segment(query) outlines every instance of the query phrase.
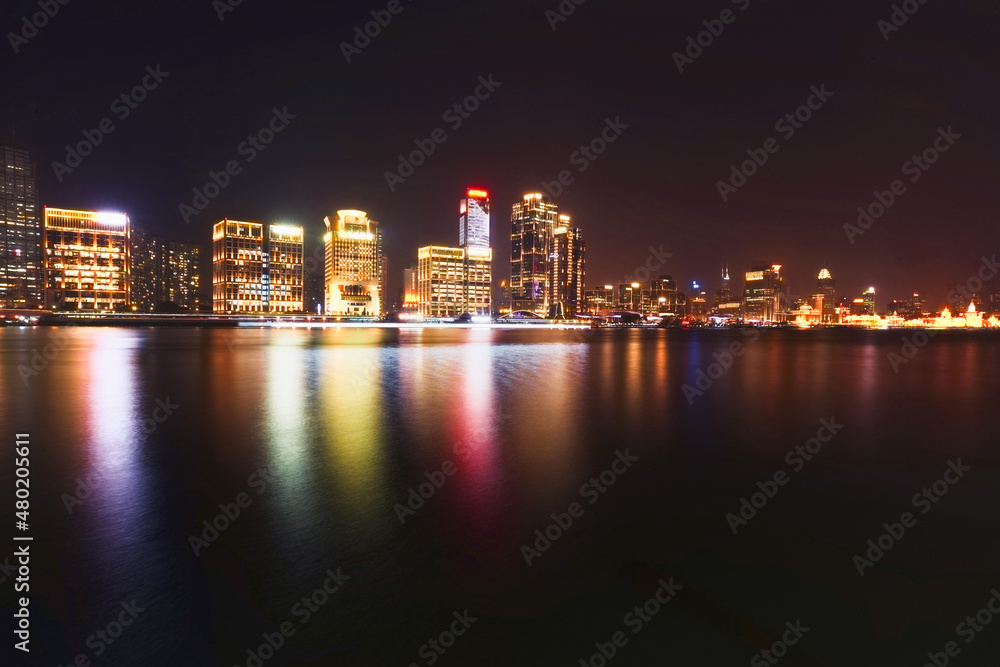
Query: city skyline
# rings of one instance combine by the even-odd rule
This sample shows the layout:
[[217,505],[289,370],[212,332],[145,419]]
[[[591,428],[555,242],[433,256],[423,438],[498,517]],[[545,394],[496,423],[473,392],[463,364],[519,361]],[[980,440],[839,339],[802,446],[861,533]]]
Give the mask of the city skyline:
[[[71,5],[22,47],[4,70],[20,91],[0,113],[0,124],[32,148],[41,204],[124,211],[158,235],[204,244],[204,229],[225,216],[304,225],[307,254],[322,239],[321,218],[344,201],[397,228],[385,245],[391,267],[406,266],[412,249],[428,243],[461,188],[481,183],[498,203],[515,201],[525,192],[561,188],[558,204],[575,214],[593,246],[606,250],[589,258],[588,274],[607,278],[642,261],[650,244],[673,253],[677,274],[709,283],[720,263],[740,268],[768,256],[784,263],[788,285],[809,285],[817,267],[832,266],[851,295],[874,283],[886,295],[918,292],[938,301],[978,263],[977,249],[993,253],[997,204],[986,194],[997,174],[990,148],[996,135],[990,103],[995,77],[968,84],[980,51],[989,50],[984,6],[918,14],[886,38],[876,24],[886,12],[869,4],[851,3],[826,18],[815,46],[804,40],[820,26],[805,9],[789,10],[753,3],[681,72],[674,58],[716,13],[693,5],[655,7],[628,2],[598,9],[582,7],[552,27],[540,2],[531,21],[500,15],[483,40],[466,34],[461,12],[448,2],[433,7],[409,6],[371,44],[347,59],[337,44],[351,41],[354,27],[370,19],[368,7],[240,6],[220,19],[210,7],[188,5],[178,10],[113,8],[79,33],[64,29],[84,14]],[[896,180],[907,189],[860,237],[844,233]],[[69,173],[53,168],[106,118],[115,126]],[[732,181],[770,137],[779,148],[723,202],[716,183]],[[391,191],[383,176],[418,149],[417,141],[431,152]],[[914,166],[941,136],[938,129],[960,136],[926,171]],[[627,128],[592,161],[583,152],[616,120]],[[904,55],[917,45],[942,66],[916,77]],[[90,40],[118,44],[135,55],[128,62],[85,48]],[[278,43],[265,62],[248,46],[264,35]],[[597,52],[582,45],[594,33],[610,38],[612,46]],[[480,89],[474,111],[456,115],[452,108]],[[38,107],[61,109],[57,125],[37,120]],[[511,33],[523,42],[519,53],[498,59]],[[963,243],[940,242],[954,223],[963,225]],[[634,47],[660,25],[656,49]],[[334,48],[318,50],[308,38],[318,30]],[[134,109],[120,100],[146,81]],[[280,129],[266,145],[256,137],[273,122]],[[954,49],[941,39],[957,29],[965,36]],[[233,82],[229,95],[215,95],[219,77]],[[75,84],[96,69],[103,73],[91,87]],[[207,27],[179,48],[190,24]],[[851,49],[841,52],[835,34],[851,35]],[[813,87],[831,94],[817,111],[814,93]],[[211,185],[204,210],[192,202]],[[80,55],[66,62],[56,44]],[[770,68],[757,68],[749,54],[768,60]],[[500,85],[489,91],[478,80],[491,77]],[[397,292],[401,278],[392,270],[390,292]],[[181,203],[197,210],[185,223]],[[494,228],[493,248],[505,241]],[[429,139],[439,127],[446,141]],[[341,93],[356,102],[339,105]],[[327,35],[325,25],[343,26]]]

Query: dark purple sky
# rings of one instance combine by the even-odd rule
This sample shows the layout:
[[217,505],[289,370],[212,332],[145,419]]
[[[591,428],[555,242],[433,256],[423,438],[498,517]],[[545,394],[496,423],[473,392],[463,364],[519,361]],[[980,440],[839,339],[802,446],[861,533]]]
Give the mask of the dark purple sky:
[[[875,285],[880,302],[918,290],[935,300],[979,269],[979,256],[1000,253],[997,198],[1000,101],[1000,11],[996,2],[929,0],[885,41],[877,23],[890,18],[892,2],[826,3],[734,1],[665,3],[587,0],[553,30],[545,14],[560,2],[401,2],[402,11],[348,64],[339,46],[387,2],[312,3],[245,0],[220,20],[212,1],[107,3],[72,0],[14,54],[9,36],[0,50],[5,94],[0,120],[33,150],[43,205],[127,210],[135,223],[176,238],[209,244],[210,224],[223,217],[302,223],[312,244],[319,241],[323,217],[340,208],[361,208],[383,224],[395,287],[419,244],[457,244],[458,201],[466,185],[482,185],[491,191],[496,277],[508,276],[510,204],[568,168],[576,178],[557,199],[588,239],[588,284],[618,281],[647,260],[650,245],[673,254],[663,270],[688,285],[694,278],[713,291],[723,262],[738,276],[756,259],[783,264],[792,294],[810,295],[820,266],[829,266],[843,295]],[[413,175],[390,192],[383,173],[440,126],[448,137]],[[781,148],[724,203],[715,184],[772,136]],[[899,178],[907,190],[870,229],[850,243],[842,227]],[[105,117],[116,125],[94,152],[59,182],[51,165]],[[243,171],[186,225],[178,207],[232,159]],[[671,57],[726,8],[736,17],[681,74]],[[267,124],[276,106],[297,116],[250,164],[237,148],[243,140]],[[905,162],[932,144],[941,126],[962,136],[914,183],[902,171]],[[608,116],[629,126],[582,174],[570,154],[599,135]],[[170,74],[123,120],[110,104],[158,64]],[[502,85],[454,130],[442,113],[475,90],[478,77],[491,75]],[[775,127],[775,121],[805,103],[814,84],[834,93],[788,140]],[[21,17],[38,11],[37,3],[16,0],[3,6],[3,33],[21,31]],[[1000,275],[986,289],[1000,291]]]

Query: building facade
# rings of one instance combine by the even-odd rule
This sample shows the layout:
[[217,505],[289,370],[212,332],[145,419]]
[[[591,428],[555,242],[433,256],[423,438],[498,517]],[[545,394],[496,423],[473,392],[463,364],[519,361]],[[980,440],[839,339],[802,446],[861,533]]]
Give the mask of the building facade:
[[294,313],[303,312],[303,227],[287,225],[267,225],[257,222],[224,219],[213,226],[213,312],[220,313]]
[[304,251],[304,231],[301,226],[279,225],[269,225],[264,248],[265,271],[263,276],[264,280],[264,291],[265,311],[273,313],[304,313],[304,277],[303,273]]
[[785,321],[785,296],[783,288],[783,280],[780,275],[781,265],[767,265],[762,262],[753,266],[750,271],[745,273],[745,280],[743,304],[743,317],[747,322],[769,323]]
[[585,243],[580,229],[571,226],[571,221],[569,215],[559,215],[559,226],[554,229],[549,243],[547,284],[549,309],[547,313],[549,317],[572,317],[583,312],[584,306],[585,278]]
[[459,247],[487,248],[491,247],[490,236],[490,210],[488,194],[485,190],[470,188],[460,203],[459,240]]
[[417,280],[418,302],[418,313],[424,317],[457,317],[463,311],[464,294],[465,250],[461,248],[438,246],[426,246],[418,249]]
[[548,254],[551,239],[558,224],[558,206],[538,192],[523,195],[523,201],[515,203],[512,208],[511,259],[511,310],[527,310],[543,316],[548,314],[549,307],[547,283],[549,272]]
[[44,304],[43,283],[43,233],[33,169],[28,151],[0,144],[0,226],[0,308],[36,308]]
[[831,273],[827,268],[822,268],[818,275],[817,284],[817,294],[822,296],[821,304],[817,299],[817,305],[822,309],[821,321],[825,323],[833,323],[837,322],[836,308],[837,306],[836,291],[836,283]]
[[382,276],[382,238],[378,223],[369,219],[363,210],[338,210],[336,221],[328,217],[324,218],[327,231],[324,239],[326,247],[325,264],[325,312],[330,315],[353,316],[379,316],[383,311],[381,290]]
[[106,311],[129,309],[130,305],[130,226],[127,214],[51,208],[45,207],[43,211],[43,265],[45,306],[52,309]]
[[167,308],[195,312],[199,311],[201,304],[200,281],[201,247],[196,244],[166,240],[139,228],[132,228],[131,233],[131,302],[134,310],[141,312],[153,312]]

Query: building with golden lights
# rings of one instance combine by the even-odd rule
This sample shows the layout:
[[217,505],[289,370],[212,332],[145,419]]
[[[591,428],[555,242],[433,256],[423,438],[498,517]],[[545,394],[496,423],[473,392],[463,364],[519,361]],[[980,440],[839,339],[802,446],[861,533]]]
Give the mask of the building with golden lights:
[[743,318],[749,322],[768,323],[785,321],[786,317],[785,308],[786,301],[783,286],[783,280],[780,275],[781,265],[767,265],[763,263],[753,265],[750,271],[745,272],[745,281],[743,301]]
[[522,201],[514,203],[512,208],[511,259],[511,310],[527,310],[543,316],[548,315],[550,290],[546,286],[549,278],[549,254],[550,243],[558,223],[558,206],[540,193],[524,194]]
[[51,208],[45,207],[43,211],[43,269],[46,307],[53,309],[103,311],[122,310],[130,307],[130,226],[127,214]]
[[213,226],[213,312],[220,313],[289,313],[303,312],[303,228],[299,226],[281,225],[268,225],[266,231],[263,223],[224,219]]
[[549,317],[572,317],[583,312],[584,308],[585,274],[585,243],[580,229],[572,226],[570,216],[566,215],[558,215],[559,226],[554,229],[549,243],[547,288],[548,288]]
[[324,218],[327,231],[325,237],[325,312],[330,315],[357,316],[379,316],[383,311],[383,298],[382,290],[383,262],[382,237],[377,221],[369,220],[365,211],[346,209],[337,211],[337,219],[332,221],[330,217]]
[[152,312],[169,305],[180,310],[196,312],[200,309],[201,301],[200,286],[201,246],[194,244],[165,239],[133,226],[131,230],[131,302],[134,310],[141,312]]
[[441,246],[426,246],[418,249],[417,280],[418,313],[423,317],[438,318],[457,317],[466,313],[479,317],[490,317],[492,278],[491,274],[492,252],[491,248],[460,248]]

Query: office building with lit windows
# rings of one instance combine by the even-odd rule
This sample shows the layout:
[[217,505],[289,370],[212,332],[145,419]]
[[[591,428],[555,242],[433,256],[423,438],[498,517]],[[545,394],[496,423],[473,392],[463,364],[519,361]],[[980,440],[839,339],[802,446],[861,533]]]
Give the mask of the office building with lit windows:
[[464,300],[465,249],[441,246],[426,246],[418,249],[417,279],[418,313],[424,317],[457,317],[463,312]]
[[549,242],[547,287],[548,289],[549,317],[572,317],[584,310],[585,272],[585,243],[580,229],[571,226],[570,215],[558,215],[559,226],[554,229]]
[[0,308],[36,308],[44,304],[43,285],[42,221],[39,214],[34,174],[28,151],[0,144]]
[[381,291],[383,268],[382,236],[377,222],[369,219],[365,211],[345,209],[338,211],[336,219],[324,218],[327,230],[324,240],[326,248],[325,265],[325,311],[329,315],[378,317],[383,311],[383,295]]
[[63,310],[82,310],[103,311],[122,310],[130,307],[130,226],[127,214],[63,209],[45,207],[43,211],[43,261],[45,304],[47,308]]
[[269,225],[264,252],[266,262],[264,299],[266,311],[274,313],[300,313],[304,311],[304,279],[303,272],[304,232],[302,226],[278,225]]
[[213,311],[217,313],[294,313],[303,311],[303,228],[299,226],[279,225],[266,225],[256,222],[224,219],[213,226]]
[[264,227],[263,223],[224,219],[213,226],[213,311],[217,313],[266,313],[264,279],[266,262],[264,252]]
[[487,248],[491,247],[490,238],[490,210],[488,194],[486,190],[470,188],[466,191],[466,195],[460,202],[460,212],[459,247]]
[[511,310],[527,310],[543,316],[548,314],[550,293],[547,287],[550,243],[558,223],[558,206],[538,192],[523,195],[523,201],[514,203],[512,208],[511,257]]
[[200,286],[201,247],[195,244],[173,241],[159,237],[139,228],[132,228],[131,233],[131,302],[134,310],[141,312],[153,312],[166,309],[196,312],[200,309],[201,301]]
[[743,316],[746,321],[751,322],[765,323],[785,321],[786,300],[783,288],[783,280],[780,275],[781,265],[767,265],[762,262],[751,266],[751,270],[745,273],[745,281],[743,301]]
[[820,307],[822,311],[821,321],[825,323],[832,323],[837,322],[836,307],[837,307],[836,290],[836,283],[830,271],[826,268],[822,268],[818,275],[817,284],[817,294],[822,296],[821,302],[816,298],[815,305]]

